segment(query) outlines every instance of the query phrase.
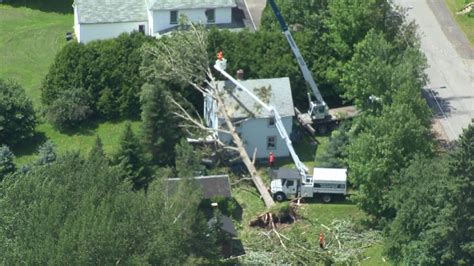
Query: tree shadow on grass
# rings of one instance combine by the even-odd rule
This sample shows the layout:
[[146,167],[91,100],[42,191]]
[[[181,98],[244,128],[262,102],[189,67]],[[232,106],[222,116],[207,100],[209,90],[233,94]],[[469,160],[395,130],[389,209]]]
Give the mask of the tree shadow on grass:
[[31,138],[12,148],[13,152],[14,153],[16,157],[31,155],[38,151],[39,146],[40,146],[47,141],[47,136],[42,132],[36,132],[34,136]]
[[73,14],[73,9],[72,5],[75,0],[3,0],[3,4],[8,5],[14,7],[24,7],[41,11],[46,12],[66,14]]
[[78,135],[91,136],[96,134],[97,129],[101,123],[107,122],[104,120],[105,121],[94,119],[96,120],[88,120],[74,127],[69,128],[61,130],[59,131],[63,134],[70,136]]

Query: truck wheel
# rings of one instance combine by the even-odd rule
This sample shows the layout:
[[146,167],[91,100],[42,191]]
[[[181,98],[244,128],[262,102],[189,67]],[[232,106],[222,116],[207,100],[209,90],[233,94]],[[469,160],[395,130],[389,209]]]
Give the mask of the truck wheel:
[[324,203],[330,203],[332,199],[331,195],[327,194],[323,195],[322,199]]
[[285,200],[286,198],[286,196],[282,193],[277,193],[274,197],[275,200],[279,202],[281,202]]

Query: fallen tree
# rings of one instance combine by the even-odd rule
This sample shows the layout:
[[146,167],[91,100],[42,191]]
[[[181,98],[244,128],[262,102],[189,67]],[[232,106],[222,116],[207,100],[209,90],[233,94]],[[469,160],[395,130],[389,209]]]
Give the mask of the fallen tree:
[[[188,31],[178,31],[174,33],[171,38],[163,38],[157,41],[153,44],[146,44],[144,47],[144,66],[143,73],[148,76],[151,75],[160,80],[179,82],[190,86],[204,95],[210,97],[216,101],[219,115],[224,118],[226,128],[217,130],[231,135],[233,145],[228,145],[216,139],[216,140],[223,148],[237,152],[242,160],[247,169],[267,208],[270,208],[274,203],[273,199],[262,180],[258,175],[254,163],[250,158],[245,149],[243,141],[239,136],[232,122],[231,115],[223,103],[222,92],[217,86],[216,79],[211,71],[208,52],[207,51],[208,43],[207,31],[202,27],[191,24]],[[181,126],[193,134],[200,136],[206,136],[213,132],[213,129],[208,128],[204,121],[190,104],[183,103],[181,97],[173,94],[170,98],[177,108],[175,115],[183,119],[185,123]]]

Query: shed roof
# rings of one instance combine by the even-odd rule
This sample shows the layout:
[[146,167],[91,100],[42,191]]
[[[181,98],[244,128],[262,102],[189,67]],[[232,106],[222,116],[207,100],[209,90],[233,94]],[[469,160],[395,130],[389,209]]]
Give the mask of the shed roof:
[[346,182],[347,178],[347,169],[333,168],[314,168],[313,176],[313,180],[316,181],[335,181]]
[[79,23],[84,24],[106,23],[131,22],[148,21],[147,13],[146,0],[75,0],[73,5],[77,12]]
[[[294,116],[294,109],[290,83],[288,76],[282,78],[260,79],[252,79],[240,81],[243,85],[251,91],[264,102],[275,107],[278,111],[281,117]],[[231,81],[218,81],[217,85],[219,88],[224,88],[226,92],[223,96],[223,101],[226,106],[228,111],[232,114],[232,118],[245,118],[249,117],[264,118],[271,117],[271,114],[260,105],[245,92],[241,89],[236,89],[236,87]]]
[[[231,218],[227,216],[223,215],[220,218],[220,227],[223,231],[228,233],[232,236],[237,236],[237,230],[236,230]],[[214,217],[207,222],[209,226],[212,226],[216,224],[218,220],[216,219],[218,218]]]
[[149,0],[148,7],[152,10],[166,10],[187,9],[208,8],[231,7],[237,6],[235,0]]
[[[228,198],[232,197],[231,192],[229,177],[228,175],[217,175],[215,176],[202,176],[193,178],[201,188],[203,193],[203,198],[208,199],[217,196]],[[181,178],[169,178],[168,182],[169,187],[172,191],[176,185]]]

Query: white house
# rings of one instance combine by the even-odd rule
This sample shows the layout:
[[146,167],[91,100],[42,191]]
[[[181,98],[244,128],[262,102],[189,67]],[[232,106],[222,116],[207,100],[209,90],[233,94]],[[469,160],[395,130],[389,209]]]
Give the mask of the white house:
[[177,27],[181,15],[186,16],[189,21],[209,25],[215,25],[219,27],[226,27],[239,26],[233,19],[233,10],[237,6],[235,0],[75,0],[73,5],[74,9],[74,30],[78,41],[84,43],[94,40],[112,38],[116,37],[122,33],[126,32],[139,31],[152,36],[159,36]]
[[[235,85],[227,81],[218,81],[218,87],[224,89],[223,97],[224,103],[233,120],[235,126],[244,143],[247,153],[252,156],[256,147],[257,151],[256,157],[260,159],[269,157],[270,151],[277,157],[285,157],[289,156],[289,150],[280,136],[272,118],[271,114],[240,89],[236,89]],[[281,116],[283,124],[289,135],[291,135],[293,123],[294,109],[289,78],[281,78],[246,80],[239,80],[245,87],[251,90],[263,101],[275,107]],[[211,97],[205,97],[204,104],[204,117],[207,124],[211,128],[225,128],[224,119],[218,114],[216,103]],[[215,136],[225,143],[231,143],[231,136],[227,133],[216,132]]]

